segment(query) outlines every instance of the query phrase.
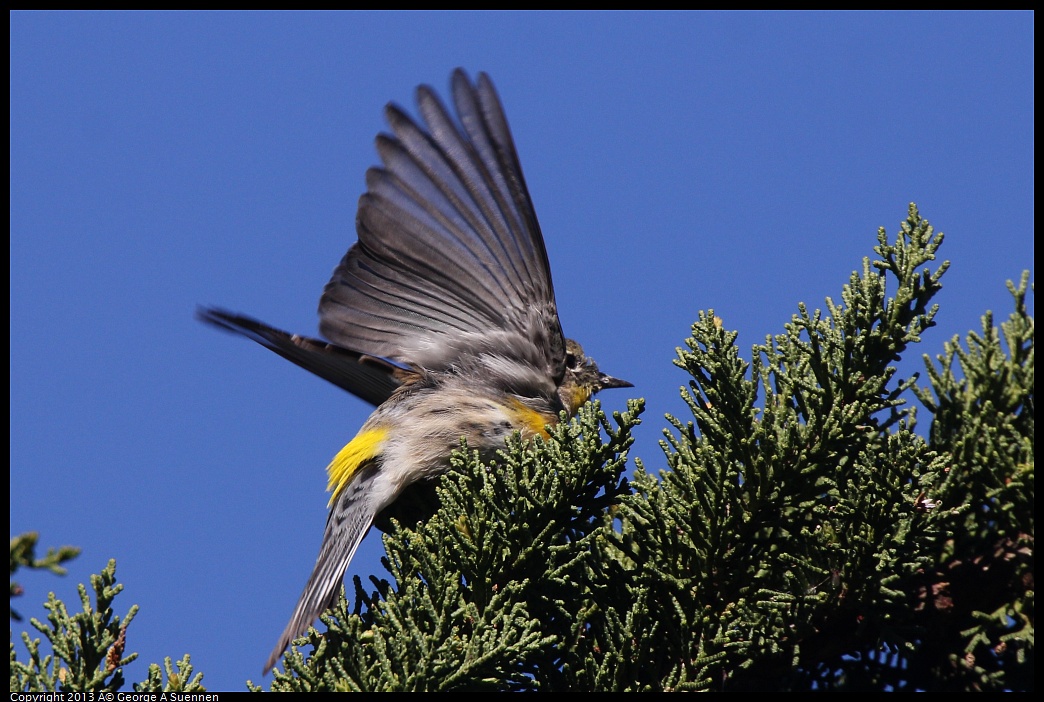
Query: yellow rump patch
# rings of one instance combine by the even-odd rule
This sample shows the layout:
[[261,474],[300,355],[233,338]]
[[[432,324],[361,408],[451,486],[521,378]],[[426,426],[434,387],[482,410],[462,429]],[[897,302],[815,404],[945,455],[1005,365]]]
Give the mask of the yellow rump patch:
[[373,429],[361,432],[339,451],[327,468],[329,478],[327,489],[332,492],[328,507],[332,506],[341,492],[353,479],[362,465],[366,462],[380,455],[383,443],[388,433],[386,429]]

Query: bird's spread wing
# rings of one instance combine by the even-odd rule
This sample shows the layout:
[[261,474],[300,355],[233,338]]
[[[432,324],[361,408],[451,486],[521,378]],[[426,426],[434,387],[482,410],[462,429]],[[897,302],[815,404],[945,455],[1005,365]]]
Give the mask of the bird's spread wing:
[[367,191],[360,199],[357,218],[358,242],[347,252],[324,290],[319,307],[321,334],[343,348],[429,369],[446,369],[463,356],[493,352],[527,363],[559,382],[565,369],[565,345],[555,302],[546,250],[502,107],[489,78],[481,73],[474,85],[461,69],[451,78],[455,120],[428,86],[417,89],[422,127],[393,105],[386,110],[392,134],[378,136],[377,145],[383,164],[367,173]]

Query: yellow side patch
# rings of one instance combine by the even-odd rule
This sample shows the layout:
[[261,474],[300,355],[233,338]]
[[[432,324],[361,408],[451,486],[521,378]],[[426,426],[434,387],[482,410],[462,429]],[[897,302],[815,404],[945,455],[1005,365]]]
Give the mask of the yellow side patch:
[[590,399],[592,393],[590,386],[584,386],[578,385],[570,389],[569,397],[565,398],[565,403],[569,411],[570,415],[575,415],[581,406]]
[[373,429],[361,432],[339,451],[327,468],[329,478],[327,489],[332,492],[328,507],[332,506],[343,489],[350,483],[364,463],[380,455],[383,445],[388,433],[386,429]]
[[545,438],[549,436],[545,426],[556,423],[558,417],[548,417],[529,407],[517,399],[512,399],[512,407],[515,412],[513,423],[521,432],[524,436],[539,435]]

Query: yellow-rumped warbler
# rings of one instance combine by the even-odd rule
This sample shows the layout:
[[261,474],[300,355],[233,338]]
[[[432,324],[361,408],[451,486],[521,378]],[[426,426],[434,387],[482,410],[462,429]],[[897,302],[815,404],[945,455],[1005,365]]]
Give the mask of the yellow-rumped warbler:
[[543,435],[564,409],[572,416],[596,391],[632,385],[603,373],[561,329],[545,246],[502,107],[489,77],[480,73],[475,84],[458,68],[451,79],[456,121],[429,86],[418,87],[417,100],[426,130],[393,104],[385,110],[393,135],[379,134],[376,145],[384,166],[369,169],[357,213],[358,242],[349,249],[326,286],[319,304],[320,332],[331,343],[289,334],[249,318],[216,309],[200,309],[200,319],[245,336],[378,407],[329,465],[330,510],[318,559],[290,620],[264,668],[266,674],[289,644],[335,601],[350,560],[378,514],[394,502],[409,485],[447,471],[449,456],[464,436],[469,447],[489,455],[515,430],[527,437]]

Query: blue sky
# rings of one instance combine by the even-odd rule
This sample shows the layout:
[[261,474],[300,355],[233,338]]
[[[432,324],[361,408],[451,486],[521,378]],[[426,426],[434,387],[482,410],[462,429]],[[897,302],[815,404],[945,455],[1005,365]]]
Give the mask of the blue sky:
[[[977,328],[986,309],[1006,318],[1012,306],[1004,282],[1033,267],[1033,15],[1028,13],[388,13],[143,13],[15,13],[10,16],[11,534],[40,529],[42,545],[73,544],[84,548],[66,578],[27,575],[19,611],[42,619],[47,590],[74,603],[76,585],[115,557],[124,591],[116,609],[141,605],[127,644],[143,658],[125,670],[129,681],[144,680],[146,663],[190,653],[211,690],[240,690],[259,675],[315,560],[326,515],[325,466],[364,421],[370,407],[253,344],[203,326],[192,318],[196,304],[218,304],[299,333],[315,334],[317,299],[334,266],[354,240],[354,212],[388,100],[413,109],[413,87],[427,82],[444,94],[452,68],[490,72],[504,103],[549,251],[563,327],[608,371],[637,387],[600,396],[607,409],[621,409],[627,396],[646,397],[647,409],[634,452],[651,470],[666,466],[658,445],[666,411],[685,416],[677,391],[687,377],[670,363],[701,309],[714,309],[745,350],[780,331],[801,302],[821,308],[871,252],[879,225],[894,235],[910,201],[947,237],[941,253],[954,264],[944,280],[938,324],[903,362],[911,372],[952,337]],[[381,574],[379,537],[370,534],[348,574]]]

